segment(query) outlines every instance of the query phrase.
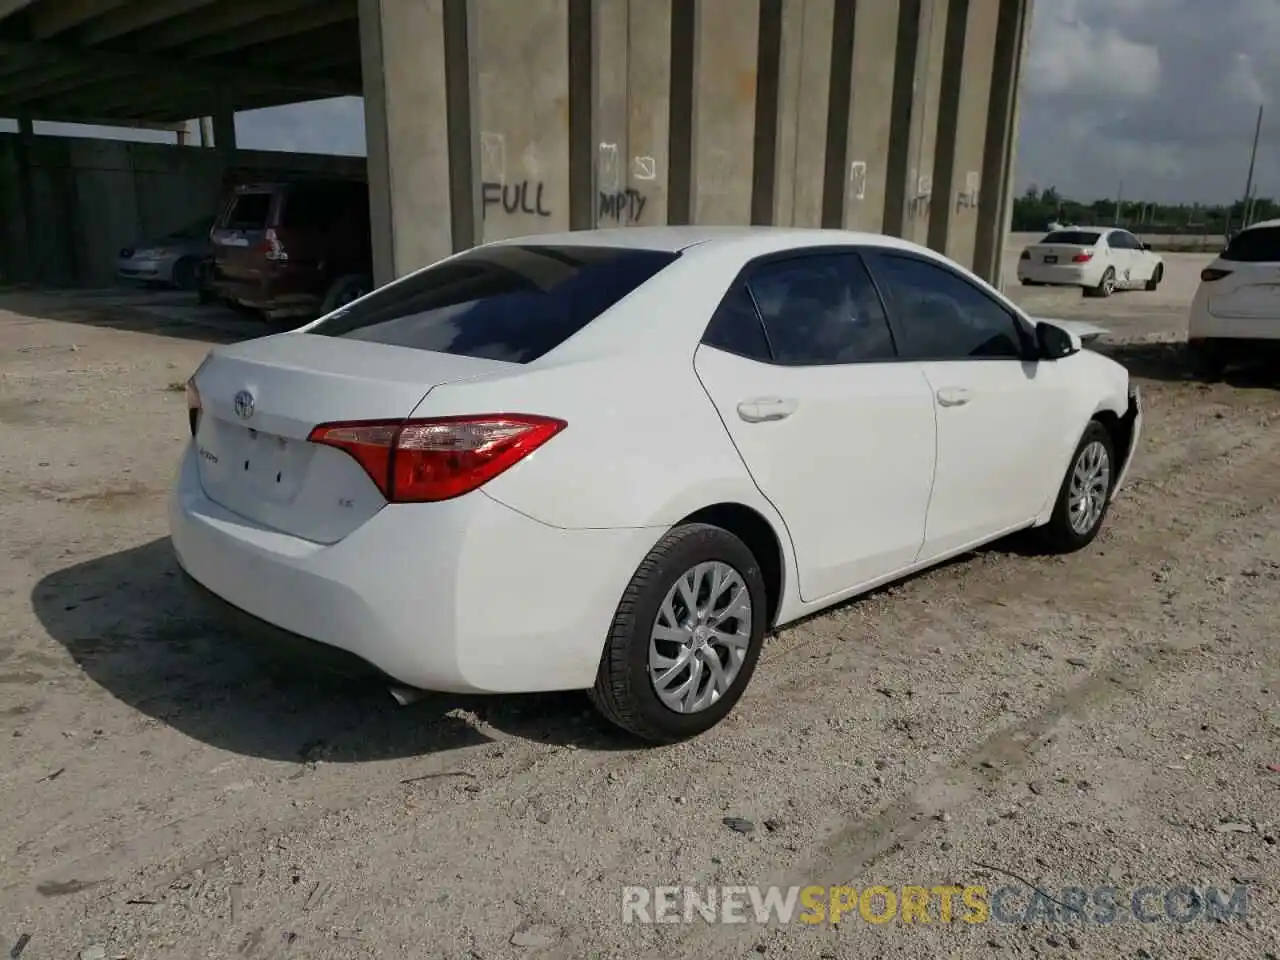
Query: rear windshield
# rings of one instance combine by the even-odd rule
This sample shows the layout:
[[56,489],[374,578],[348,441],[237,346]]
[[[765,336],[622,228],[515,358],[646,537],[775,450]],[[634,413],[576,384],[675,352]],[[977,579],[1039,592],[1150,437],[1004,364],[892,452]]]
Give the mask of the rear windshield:
[[270,211],[273,193],[243,193],[236,196],[224,219],[224,227],[228,229],[243,230],[265,229]]
[[1280,227],[1261,227],[1244,230],[1233,239],[1221,256],[1224,260],[1240,262],[1280,262]]
[[436,352],[528,364],[555,348],[674,261],[678,253],[608,247],[529,245],[503,245],[477,249],[383,288],[320,322],[310,334],[345,337]]
[[1042,239],[1041,243],[1050,244],[1058,244],[1080,246],[1091,246],[1098,243],[1100,236],[1098,232],[1066,230],[1051,232]]

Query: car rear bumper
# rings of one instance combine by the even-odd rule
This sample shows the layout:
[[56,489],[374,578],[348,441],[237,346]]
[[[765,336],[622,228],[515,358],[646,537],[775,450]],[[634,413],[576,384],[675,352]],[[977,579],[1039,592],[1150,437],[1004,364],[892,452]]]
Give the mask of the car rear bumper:
[[1225,318],[1193,312],[1188,325],[1188,340],[1229,340],[1263,342],[1271,342],[1280,341],[1280,316],[1257,318],[1253,317]]
[[422,689],[464,693],[510,693],[581,689],[593,685],[604,641],[626,584],[660,530],[563,530],[534,521],[479,492],[441,503],[387,506],[343,541],[330,545],[317,544],[251,523],[212,502],[200,487],[193,449],[187,449],[170,502],[170,532],[178,561],[185,574],[252,624],[260,620],[274,637],[304,638],[359,658],[401,684]]
[[1017,276],[1020,281],[1028,280],[1051,285],[1082,285],[1095,286],[1097,281],[1098,270],[1091,265],[1083,265],[1065,264],[1049,265],[1025,261],[1018,261]]

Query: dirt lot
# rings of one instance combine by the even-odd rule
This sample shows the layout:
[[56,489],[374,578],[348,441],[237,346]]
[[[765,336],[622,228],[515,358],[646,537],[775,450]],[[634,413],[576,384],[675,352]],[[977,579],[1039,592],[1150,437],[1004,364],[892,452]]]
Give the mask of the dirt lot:
[[[82,297],[0,296],[0,772],[0,948],[39,958],[374,957],[1002,957],[1075,952],[1088,957],[1264,958],[1280,954],[1280,771],[1280,652],[1274,629],[1280,594],[1280,394],[1266,378],[1207,385],[1184,379],[1176,340],[1202,258],[1172,255],[1166,287],[1098,302],[1064,291],[1035,291],[1026,301],[1037,315],[1091,318],[1116,332],[1104,346],[1142,377],[1148,420],[1134,479],[1093,549],[1062,560],[1026,556],[1005,543],[784,631],[768,645],[752,687],[731,720],[696,743],[641,751],[597,724],[579,695],[491,700],[434,697],[401,709],[383,691],[344,687],[286,670],[207,619],[181,590],[165,537],[164,496],[186,432],[181,384],[219,333],[217,320]],[[622,885],[712,884],[1001,885],[1029,881],[1055,896],[1065,886],[1134,888],[1249,884],[1248,918],[1227,922],[999,923],[868,924],[853,914],[838,926],[622,925]],[[756,829],[735,833],[723,818],[749,819]]]

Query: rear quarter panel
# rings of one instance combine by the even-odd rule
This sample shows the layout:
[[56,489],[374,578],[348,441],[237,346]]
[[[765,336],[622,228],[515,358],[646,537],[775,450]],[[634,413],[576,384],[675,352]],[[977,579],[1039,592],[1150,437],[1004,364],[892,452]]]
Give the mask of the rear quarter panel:
[[506,411],[561,417],[569,426],[539,450],[486,485],[483,491],[504,504],[546,524],[567,529],[646,527],[666,528],[698,509],[728,501],[751,507],[769,519],[782,539],[783,526],[750,478],[717,413],[693,372],[691,356],[674,362],[670,355],[643,353],[633,356],[524,369],[511,375],[442,386],[431,390],[413,416],[441,416]]

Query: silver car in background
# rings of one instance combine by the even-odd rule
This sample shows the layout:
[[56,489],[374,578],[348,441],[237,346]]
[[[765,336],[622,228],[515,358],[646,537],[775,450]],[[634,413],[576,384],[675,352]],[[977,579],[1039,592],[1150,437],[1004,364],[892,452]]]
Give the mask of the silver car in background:
[[209,235],[215,217],[209,216],[194,222],[166,236],[145,241],[136,246],[121,250],[117,262],[117,278],[122,281],[164,284],[186,290],[196,290],[199,286],[203,262],[212,256],[212,246]]

